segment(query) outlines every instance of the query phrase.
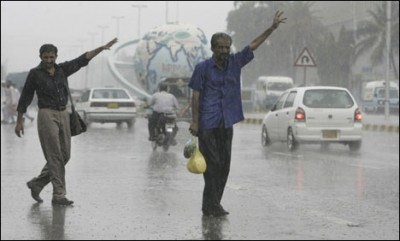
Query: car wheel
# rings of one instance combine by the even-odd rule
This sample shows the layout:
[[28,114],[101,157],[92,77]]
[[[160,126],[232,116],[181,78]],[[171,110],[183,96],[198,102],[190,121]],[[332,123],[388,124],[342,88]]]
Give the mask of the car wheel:
[[291,151],[295,151],[298,147],[298,143],[295,138],[294,136],[291,128],[288,129],[287,138],[287,146],[290,152]]
[[130,129],[134,126],[135,120],[136,119],[134,119],[127,121],[128,130],[129,129]]
[[83,120],[85,123],[88,128],[90,126],[90,122],[88,120],[87,116],[85,112],[83,112],[82,115]]
[[329,148],[330,143],[328,142],[322,142],[321,145],[321,150],[323,151],[327,151]]
[[121,129],[122,127],[122,123],[123,122],[120,121],[116,122],[116,125],[117,129]]
[[361,143],[363,142],[359,141],[353,141],[355,142],[350,142],[349,145],[349,149],[352,151],[358,151],[361,147]]
[[263,125],[261,138],[261,142],[263,146],[270,146],[271,142],[267,129],[265,125]]

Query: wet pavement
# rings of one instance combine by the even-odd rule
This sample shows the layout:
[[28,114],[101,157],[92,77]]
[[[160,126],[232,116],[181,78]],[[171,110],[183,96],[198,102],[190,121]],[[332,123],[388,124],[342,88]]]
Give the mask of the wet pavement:
[[51,184],[40,193],[44,201],[41,205],[34,202],[25,183],[40,172],[44,162],[37,135],[36,122],[27,123],[24,138],[16,138],[11,125],[1,125],[1,239],[10,239],[188,239],[192,240],[217,239],[391,239],[399,239],[399,178],[398,133],[366,134],[360,154],[351,154],[345,146],[334,146],[326,152],[321,152],[319,147],[305,147],[295,154],[289,154],[278,144],[267,150],[261,148],[259,125],[238,124],[235,128],[231,172],[222,202],[223,206],[230,212],[229,216],[217,218],[203,216],[200,210],[203,186],[203,176],[186,171],[186,160],[183,156],[183,145],[189,137],[186,123],[181,123],[177,139],[179,144],[166,152],[159,150],[153,152],[147,140],[146,120],[139,118],[131,131],[125,127],[117,128],[112,124],[93,124],[86,133],[72,139],[72,157],[66,168],[67,197],[75,201],[72,207],[51,206]]

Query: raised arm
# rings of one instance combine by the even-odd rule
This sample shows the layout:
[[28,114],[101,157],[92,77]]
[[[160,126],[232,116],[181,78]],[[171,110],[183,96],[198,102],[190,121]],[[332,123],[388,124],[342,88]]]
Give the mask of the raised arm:
[[281,20],[281,14],[282,16],[283,12],[278,10],[275,14],[273,21],[273,24],[260,35],[256,38],[250,43],[250,50],[253,51],[257,49],[270,35],[279,25],[281,23],[285,23],[285,20],[288,18],[282,18]]
[[101,51],[110,49],[111,46],[115,44],[118,40],[119,39],[115,38],[109,42],[105,45],[99,47],[93,50],[86,53],[86,57],[89,61],[90,60],[101,52]]

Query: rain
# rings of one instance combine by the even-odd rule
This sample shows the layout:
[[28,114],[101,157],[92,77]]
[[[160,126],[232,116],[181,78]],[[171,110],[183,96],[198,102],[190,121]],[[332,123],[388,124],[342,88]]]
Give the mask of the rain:
[[[316,239],[371,240],[399,239],[399,76],[399,1],[338,2],[270,1],[135,1],[25,2],[1,1],[1,67],[2,89],[1,161],[1,238],[25,240],[124,239],[159,240],[179,239],[202,240],[240,239],[244,240],[267,239],[312,240]],[[255,57],[241,72],[241,96],[245,120],[234,125],[230,172],[221,203],[230,213],[219,218],[202,214],[204,176],[188,172],[184,147],[192,137],[189,131],[191,115],[177,120],[176,146],[154,148],[148,138],[148,120],[146,116],[146,103],[162,81],[169,80],[180,88],[183,98],[179,99],[180,108],[190,107],[191,90],[187,85],[197,63],[212,56],[210,41],[215,32],[226,32],[232,36],[231,54],[240,51],[270,26],[278,9],[286,19],[254,53]],[[67,196],[75,202],[70,206],[52,205],[52,185],[47,185],[40,194],[44,202],[36,203],[25,183],[37,175],[46,163],[38,136],[37,121],[38,107],[35,98],[27,110],[32,119],[25,117],[23,137],[15,136],[15,117],[7,119],[6,96],[3,84],[12,83],[21,93],[29,70],[40,64],[39,47],[48,42],[58,47],[57,63],[73,59],[110,41],[116,36],[119,41],[109,50],[103,51],[85,67],[69,77],[68,81],[76,107],[81,110],[83,93],[93,88],[125,88],[136,102],[136,118],[131,126],[117,122],[92,122],[85,133],[71,138],[71,157],[65,168]],[[353,151],[346,142],[300,143],[295,150],[288,149],[287,139],[264,145],[263,118],[273,112],[279,96],[290,87],[330,86],[344,88],[354,97],[362,123],[362,145]],[[278,79],[278,83],[268,85],[265,79]],[[287,86],[274,92],[270,86]]]

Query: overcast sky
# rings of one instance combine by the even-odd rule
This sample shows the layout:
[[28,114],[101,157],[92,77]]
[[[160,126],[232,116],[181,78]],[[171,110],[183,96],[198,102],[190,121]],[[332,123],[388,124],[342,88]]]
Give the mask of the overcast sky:
[[[1,63],[6,65],[8,72],[26,71],[35,66],[39,63],[39,48],[44,43],[54,43],[59,49],[57,63],[74,57],[81,53],[92,48],[92,34],[95,48],[117,36],[117,18],[119,18],[119,37],[120,43],[138,38],[138,8],[131,5],[148,5],[140,10],[140,34],[142,35],[153,28],[165,24],[167,20],[173,22],[189,23],[201,28],[209,39],[214,32],[225,31],[227,23],[226,19],[229,11],[233,10],[233,1],[178,1],[150,1],[144,2],[136,1],[99,1],[49,2],[33,1],[27,2],[1,1]],[[102,44],[102,32],[105,36]],[[106,26],[103,31],[101,26]]]

